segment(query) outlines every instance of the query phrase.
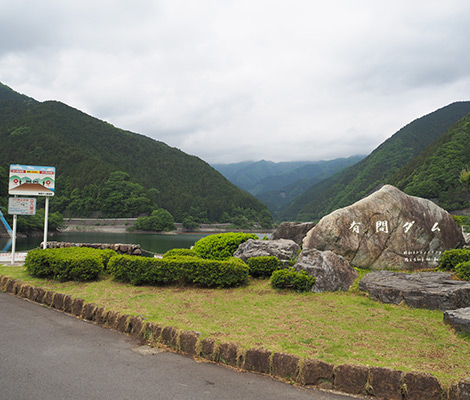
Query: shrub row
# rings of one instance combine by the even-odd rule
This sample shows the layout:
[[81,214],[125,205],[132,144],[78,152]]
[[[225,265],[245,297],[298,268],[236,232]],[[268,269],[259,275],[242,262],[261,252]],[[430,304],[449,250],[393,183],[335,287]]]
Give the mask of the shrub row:
[[470,261],[470,249],[453,249],[449,250],[443,252],[442,256],[441,256],[439,269],[445,271],[454,271],[458,264],[465,262]]
[[121,255],[111,258],[108,267],[108,271],[118,280],[131,283],[135,285],[159,285],[169,283],[190,283],[208,287],[230,287],[239,285],[245,282],[248,276],[249,268],[244,262],[238,259],[234,258],[227,260],[207,260],[195,257],[184,256],[178,257],[169,257],[161,259]]
[[456,265],[455,272],[456,274],[460,279],[470,281],[470,261],[469,261],[458,264],[457,267]]
[[461,279],[466,280],[470,280],[470,249],[453,249],[451,250],[444,251],[441,257],[439,269],[445,271],[449,271],[454,272]]
[[232,232],[228,233],[218,234],[208,236],[199,240],[194,244],[193,249],[199,256],[205,259],[224,260],[232,257],[235,252],[238,248],[240,244],[250,239],[258,239],[257,235],[253,234],[241,233],[243,232],[237,233]]
[[28,272],[33,276],[44,278],[49,278],[61,281],[67,281],[71,280],[78,281],[87,281],[95,279],[102,273],[112,256],[117,254],[113,251],[108,249],[104,250],[88,248],[59,248],[55,249],[38,249],[28,252],[25,262],[25,266]]
[[164,258],[177,257],[185,256],[198,257],[198,255],[194,250],[185,248],[175,248],[167,251],[163,256]]

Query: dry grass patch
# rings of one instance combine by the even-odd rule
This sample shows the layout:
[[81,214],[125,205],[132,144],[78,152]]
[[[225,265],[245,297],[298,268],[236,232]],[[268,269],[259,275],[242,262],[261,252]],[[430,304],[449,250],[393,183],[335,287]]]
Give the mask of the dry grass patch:
[[297,293],[272,289],[267,280],[252,280],[248,286],[231,289],[204,289],[188,287],[137,287],[116,282],[109,278],[89,283],[58,282],[31,278],[22,267],[0,267],[0,274],[20,279],[33,285],[69,294],[117,311],[133,315],[141,315],[150,321],[187,330],[201,331],[202,337],[211,337],[221,341],[231,341],[240,343],[246,348],[259,347],[309,358],[315,358],[338,365],[345,363],[394,368],[405,371],[428,372],[433,374],[445,384],[470,377],[470,338],[457,335],[449,326],[444,325],[442,312],[376,303],[359,293]]

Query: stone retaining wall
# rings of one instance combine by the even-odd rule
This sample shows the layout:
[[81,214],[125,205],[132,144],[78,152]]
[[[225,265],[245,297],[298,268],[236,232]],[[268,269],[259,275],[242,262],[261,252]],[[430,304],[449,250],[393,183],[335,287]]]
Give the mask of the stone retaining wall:
[[470,380],[462,380],[445,390],[438,379],[431,374],[411,372],[404,372],[387,368],[362,366],[345,364],[336,366],[316,359],[303,359],[298,356],[274,352],[264,349],[243,349],[238,343],[219,343],[210,338],[200,338],[199,332],[182,330],[169,326],[164,326],[150,322],[139,316],[133,316],[116,312],[78,298],[37,287],[0,275],[0,290],[24,299],[42,304],[134,337],[165,346],[178,352],[194,357],[198,357],[245,370],[269,375],[305,386],[311,386],[356,395],[369,395],[379,399],[396,400],[470,400]]
[[140,245],[141,244],[120,244],[98,243],[79,243],[63,242],[51,241],[47,243],[47,248],[57,248],[80,247],[87,247],[99,249],[111,249],[115,251],[119,254],[139,255],[143,254]]

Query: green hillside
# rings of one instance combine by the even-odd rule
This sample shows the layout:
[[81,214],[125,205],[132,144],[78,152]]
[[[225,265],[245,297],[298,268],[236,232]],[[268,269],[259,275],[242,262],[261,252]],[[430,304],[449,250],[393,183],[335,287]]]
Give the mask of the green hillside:
[[36,165],[55,166],[57,175],[56,194],[50,201],[51,210],[78,217],[94,215],[116,217],[125,217],[148,213],[157,207],[166,208],[178,222],[190,215],[201,222],[226,222],[242,217],[267,223],[271,218],[265,206],[250,195],[238,188],[202,160],[148,137],[119,129],[59,102],[54,101],[38,102],[26,96],[20,95],[4,85],[0,85],[0,155],[2,162],[0,170],[0,205],[6,205],[8,171],[9,165],[14,163]]
[[470,113],[448,130],[445,134],[440,137],[416,158],[402,168],[389,182],[411,195],[432,199],[442,207],[448,210],[456,210],[470,206],[470,200],[468,188],[458,181],[462,170],[470,165]]
[[418,155],[459,120],[470,113],[470,102],[457,102],[433,112],[412,122],[400,130],[382,144],[367,157],[358,163],[313,186],[282,211],[281,218],[285,220],[317,220],[334,210],[351,204],[369,194],[379,186],[390,181],[399,170]]

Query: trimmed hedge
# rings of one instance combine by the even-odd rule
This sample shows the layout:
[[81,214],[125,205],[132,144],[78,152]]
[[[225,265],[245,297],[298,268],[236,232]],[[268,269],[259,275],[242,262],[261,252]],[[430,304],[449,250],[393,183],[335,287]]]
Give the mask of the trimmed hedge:
[[257,235],[253,234],[228,232],[220,234],[210,235],[197,241],[194,245],[193,249],[202,259],[225,260],[230,258],[238,248],[240,244],[250,239],[258,239]]
[[185,248],[175,248],[167,251],[163,256],[164,258],[175,257],[187,256],[194,257],[198,257],[198,255],[194,250]]
[[457,265],[465,262],[470,261],[470,249],[454,249],[448,250],[443,252],[442,256],[441,256],[439,269],[445,271],[453,271],[456,269]]
[[111,250],[103,250],[87,248],[70,247],[70,248],[36,249],[28,252],[25,262],[25,266],[28,272],[33,276],[41,278],[48,278],[63,281],[90,281],[98,278],[99,274],[103,272],[104,266],[115,252]]
[[236,258],[232,258],[228,260],[207,260],[195,257],[171,257],[162,259],[123,255],[118,255],[110,260],[108,267],[108,271],[118,280],[125,282],[129,282],[135,285],[160,285],[168,283],[176,283],[195,284],[206,287],[233,287],[244,283],[248,277],[249,269],[247,265],[242,261]]
[[262,256],[256,257],[249,258],[247,262],[250,269],[250,275],[254,277],[260,277],[267,278],[271,277],[272,273],[280,268],[280,261],[274,256]]
[[315,277],[308,275],[306,271],[302,271],[298,272],[292,266],[291,268],[274,271],[271,277],[271,285],[276,288],[281,289],[290,289],[294,290],[298,292],[303,292],[310,291],[316,280]]

